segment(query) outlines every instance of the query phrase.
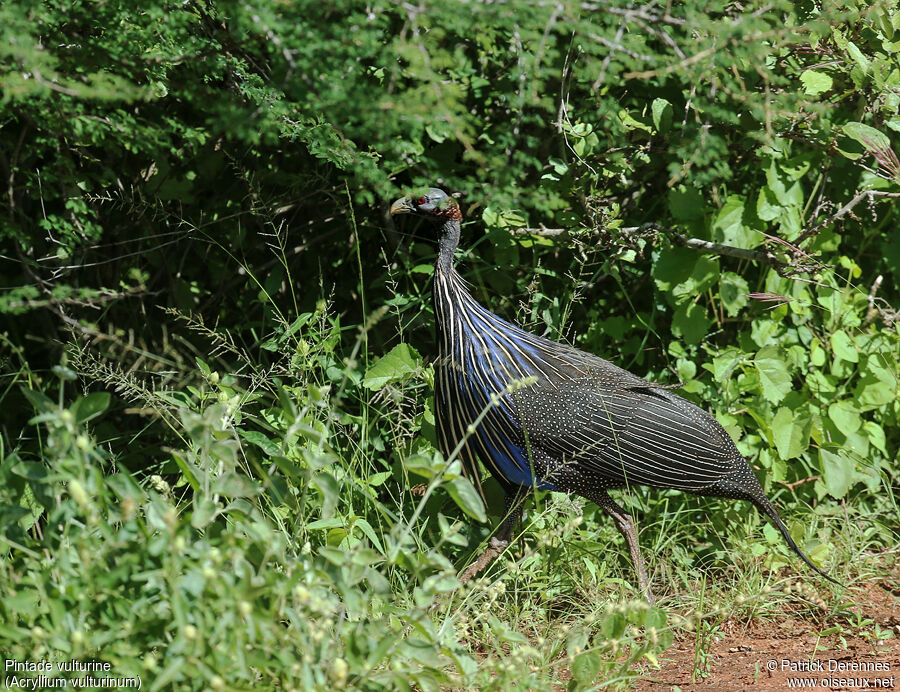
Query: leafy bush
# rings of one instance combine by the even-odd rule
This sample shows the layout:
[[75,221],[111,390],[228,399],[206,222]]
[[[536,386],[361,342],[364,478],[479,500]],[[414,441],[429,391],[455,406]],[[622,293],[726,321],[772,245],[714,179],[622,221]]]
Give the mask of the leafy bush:
[[119,677],[139,676],[153,688],[293,687],[542,689],[624,684],[667,647],[700,572],[740,568],[726,579],[756,598],[790,558],[773,529],[746,543],[761,521],[739,505],[631,489],[623,501],[638,514],[655,578],[672,594],[671,604],[650,609],[632,600],[631,573],[614,529],[576,499],[538,494],[522,536],[484,580],[459,590],[455,571],[472,558],[497,518],[498,489],[488,484],[486,502],[434,444],[430,238],[389,226],[385,205],[408,187],[435,184],[460,193],[467,217],[461,266],[479,300],[534,331],[576,344],[650,378],[672,384],[716,415],[756,466],[802,547],[844,580],[891,567],[880,549],[895,544],[898,426],[898,214],[899,3],[853,1],[834,8],[781,0],[712,9],[696,1],[635,6],[623,2],[537,3],[291,3],[272,6],[233,2],[77,5],[49,0],[0,5],[3,197],[0,218],[3,342],[0,538],[3,549],[0,651],[14,660],[105,660]]

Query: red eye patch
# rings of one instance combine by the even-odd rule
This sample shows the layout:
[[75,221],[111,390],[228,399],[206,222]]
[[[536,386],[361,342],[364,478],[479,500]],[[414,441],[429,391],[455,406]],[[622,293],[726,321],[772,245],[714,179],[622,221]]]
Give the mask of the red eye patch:
[[416,200],[416,204],[419,205],[425,204],[427,202],[427,198],[423,197],[421,197]]

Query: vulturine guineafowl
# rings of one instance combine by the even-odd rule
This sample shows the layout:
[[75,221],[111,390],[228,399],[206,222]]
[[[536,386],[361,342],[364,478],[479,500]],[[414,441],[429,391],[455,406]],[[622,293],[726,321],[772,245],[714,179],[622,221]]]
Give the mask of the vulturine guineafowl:
[[678,489],[692,494],[747,500],[773,521],[791,549],[818,573],[833,581],[798,548],[747,462],[723,427],[707,412],[661,386],[649,382],[595,355],[534,335],[496,316],[474,300],[453,263],[460,237],[462,216],[457,202],[440,189],[430,188],[426,194],[399,199],[390,208],[391,215],[412,214],[431,220],[437,232],[438,255],[432,284],[438,341],[435,386],[435,413],[439,443],[445,456],[456,450],[471,476],[478,478],[477,459],[482,461],[506,492],[506,516],[488,548],[460,577],[465,582],[505,549],[521,516],[523,502],[533,488],[575,493],[595,503],[611,517],[626,540],[642,592],[653,600],[632,517],[607,494],[609,489],[635,485]]

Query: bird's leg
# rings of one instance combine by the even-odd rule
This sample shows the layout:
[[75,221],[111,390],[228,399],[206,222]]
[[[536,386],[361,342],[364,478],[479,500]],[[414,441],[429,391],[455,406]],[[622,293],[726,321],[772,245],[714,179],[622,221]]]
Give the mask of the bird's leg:
[[612,518],[617,528],[626,540],[632,562],[636,571],[640,588],[651,605],[656,601],[651,590],[644,562],[640,552],[634,522],[631,516],[610,497],[606,491],[604,490],[584,496],[594,502]]
[[490,538],[488,547],[482,554],[465,569],[459,579],[461,584],[464,584],[486,567],[507,548],[514,532],[521,518],[523,504],[528,495],[528,489],[520,488],[513,493],[505,496],[505,516],[496,534]]

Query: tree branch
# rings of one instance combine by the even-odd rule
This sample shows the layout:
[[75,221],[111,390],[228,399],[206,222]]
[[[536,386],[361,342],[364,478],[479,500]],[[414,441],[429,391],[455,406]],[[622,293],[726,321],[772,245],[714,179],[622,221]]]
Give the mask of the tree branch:
[[876,197],[895,198],[900,198],[900,193],[870,190],[866,190],[859,193],[845,205],[832,215],[813,227],[803,232],[794,243],[799,244],[808,238],[815,235],[823,228],[841,219],[849,213],[862,201],[867,198],[871,201]]
[[752,250],[734,247],[695,238],[688,238],[674,231],[670,231],[669,234],[675,244],[681,246],[700,250],[714,254],[752,261],[765,263],[777,268],[790,266],[776,258],[775,253],[765,250]]
[[539,228],[520,228],[512,229],[511,232],[514,235],[528,235],[528,234],[546,237],[553,237],[561,235],[567,232],[570,229],[560,228],[548,228],[541,224]]

